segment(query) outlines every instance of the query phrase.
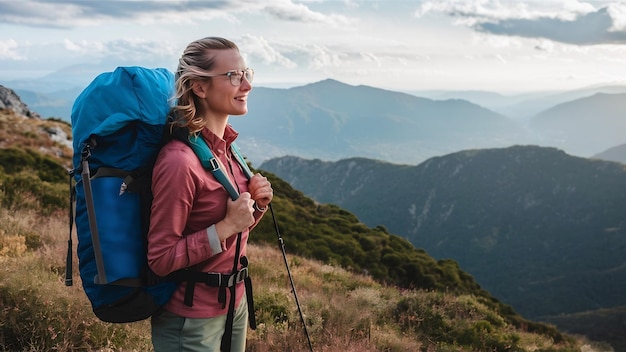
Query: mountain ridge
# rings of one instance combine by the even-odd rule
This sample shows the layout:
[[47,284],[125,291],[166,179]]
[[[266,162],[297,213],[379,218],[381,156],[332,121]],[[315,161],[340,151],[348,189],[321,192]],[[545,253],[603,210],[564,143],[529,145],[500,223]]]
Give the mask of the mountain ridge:
[[[597,93],[593,95],[557,105],[534,116],[530,122],[531,129],[541,132],[543,140],[554,140],[557,147],[566,147],[572,154],[590,156],[625,142],[624,132],[626,132],[626,120],[624,112],[626,108],[626,93]],[[585,153],[584,149],[597,150],[594,154]],[[584,146],[576,146],[584,140]]]
[[595,158],[610,161],[618,162],[626,164],[626,143],[608,149],[604,151],[593,156]]
[[[429,158],[468,149],[505,147],[517,144],[531,144],[562,149],[573,155],[588,157],[625,142],[626,128],[620,124],[621,118],[618,111],[626,111],[625,104],[615,98],[619,105],[607,111],[603,123],[594,122],[605,113],[595,93],[620,94],[626,91],[626,86],[601,86],[567,92],[547,92],[507,96],[486,92],[479,94],[468,92],[431,93],[418,96],[419,92],[407,93],[363,85],[353,86],[330,78],[318,82],[287,88],[255,87],[248,101],[249,111],[246,116],[235,116],[229,121],[241,132],[240,145],[248,151],[248,160],[255,166],[271,158],[294,154],[310,159],[337,160],[352,157],[363,157],[405,164],[418,164]],[[30,86],[25,85],[16,90],[32,108],[43,116],[50,114],[68,121],[72,102],[81,90],[67,85],[64,91],[34,93],[22,90]],[[580,104],[596,107],[593,114],[584,113],[584,108],[569,107],[572,123],[564,119],[554,123],[541,122],[553,120],[557,105]],[[524,104],[539,101],[533,113],[520,118],[516,116],[526,107],[510,107],[514,104]],[[62,74],[46,78],[51,81]]]
[[439,259],[450,258],[456,261],[475,278],[480,285],[527,316],[536,318],[626,306],[626,263],[622,254],[626,244],[626,226],[622,215],[626,208],[626,167],[619,163],[575,157],[555,148],[532,146],[513,146],[505,148],[468,150],[432,158],[416,166],[395,164],[369,159],[353,158],[330,162],[292,157],[277,158],[263,163],[259,168],[276,174],[297,189],[323,204],[335,204],[351,211],[369,226],[384,226]]
[[10,110],[17,114],[17,115],[29,118],[42,118],[39,114],[33,111],[22,101],[17,93],[13,90],[4,86],[0,85],[0,109],[5,109]]

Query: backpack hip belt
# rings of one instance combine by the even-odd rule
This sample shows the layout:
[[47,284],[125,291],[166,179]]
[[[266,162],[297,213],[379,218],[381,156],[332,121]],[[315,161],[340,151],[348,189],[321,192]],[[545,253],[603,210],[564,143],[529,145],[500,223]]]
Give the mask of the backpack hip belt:
[[245,266],[238,271],[230,274],[226,274],[210,272],[201,272],[189,270],[182,270],[169,275],[168,274],[168,279],[172,279],[176,281],[186,281],[184,304],[190,307],[193,306],[193,299],[196,283],[203,283],[211,287],[219,287],[220,291],[218,299],[219,303],[225,303],[225,289],[232,287],[239,283],[244,282],[247,286],[251,281],[249,278],[249,271],[247,266]]
[[249,277],[249,272],[247,267],[244,267],[235,273],[227,274],[208,272],[198,272],[190,270],[184,270],[180,272],[177,272],[167,278],[172,278],[178,281],[185,281],[194,283],[203,283],[211,287],[230,287],[243,281]]
[[230,287],[238,283],[242,282],[249,276],[247,266],[235,273],[231,274],[209,273],[200,273],[206,278],[202,282],[209,286],[216,287]]

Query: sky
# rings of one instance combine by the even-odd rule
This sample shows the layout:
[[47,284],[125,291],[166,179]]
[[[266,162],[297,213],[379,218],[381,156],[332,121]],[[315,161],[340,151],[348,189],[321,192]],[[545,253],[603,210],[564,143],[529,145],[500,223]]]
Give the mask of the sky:
[[148,1],[0,0],[0,84],[18,79],[36,80],[51,74],[71,75],[112,70],[118,66],[134,65],[175,69],[180,55],[189,42],[208,36],[221,36],[232,40],[237,44],[249,67],[256,69],[255,84],[260,86],[287,87],[302,85],[330,78],[352,85],[365,85],[399,91],[437,90],[478,90],[509,93],[575,89],[601,84],[626,84],[626,1],[532,0],[451,0],[447,1],[419,0],[296,0]]

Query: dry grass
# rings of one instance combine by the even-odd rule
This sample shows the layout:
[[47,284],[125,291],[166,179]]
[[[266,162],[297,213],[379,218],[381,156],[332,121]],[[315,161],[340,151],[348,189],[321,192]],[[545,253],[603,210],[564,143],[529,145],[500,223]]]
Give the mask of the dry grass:
[[[368,277],[355,276],[344,270],[313,261],[287,255],[290,269],[310,336],[316,351],[401,351],[418,350],[421,344],[397,331],[394,327],[377,324],[378,316],[390,308],[392,296],[399,297],[398,291],[380,286]],[[255,297],[269,295],[288,301],[289,317],[288,323],[271,325],[261,324],[257,330],[249,332],[248,351],[309,351],[308,344],[299,315],[281,251],[277,248],[266,246],[249,246],[248,253],[251,263],[252,276],[255,281]],[[263,315],[262,309],[257,315]]]
[[[21,234],[38,234],[41,241],[35,242],[37,249],[24,252],[10,251],[9,255],[0,255],[0,265],[3,269],[0,273],[0,301],[3,308],[0,312],[0,350],[48,351],[107,350],[119,350],[120,343],[127,341],[135,350],[142,351],[149,349],[149,331],[144,328],[142,336],[136,333],[142,330],[139,324],[122,324],[115,326],[101,322],[94,318],[90,305],[82,289],[78,275],[74,275],[75,285],[70,287],[65,286],[64,280],[68,230],[67,218],[60,216],[43,217],[32,211],[21,211],[12,213],[0,208],[0,233],[13,233],[9,242],[25,243],[27,237]],[[6,244],[7,236],[0,236],[1,249]],[[77,260],[74,260],[74,272],[78,272]]]
[[[65,258],[68,232],[67,215],[42,216],[32,210],[10,211],[0,209],[0,291],[0,351],[22,350],[29,351],[147,351],[151,350],[149,321],[130,324],[109,324],[98,321],[92,313],[90,305],[81,288],[76,258],[74,258],[74,287],[64,286]],[[490,320],[495,327],[501,317],[483,307],[471,296],[453,296],[437,292],[405,290],[380,285],[368,277],[351,274],[342,269],[298,257],[288,255],[288,261],[313,345],[315,351],[439,351],[481,351],[442,343],[422,333],[433,326],[418,326],[425,319],[422,315],[397,312],[400,300],[411,300],[440,313],[456,325],[469,324],[481,320]],[[248,334],[248,352],[277,351],[308,351],[308,344],[297,309],[281,251],[276,247],[265,245],[252,245],[248,247],[259,327]],[[520,336],[519,348],[510,351],[582,351],[595,351],[589,345],[585,347],[580,343],[568,346],[559,346],[543,336],[516,331],[504,325],[500,331]],[[37,234],[39,241],[33,240],[33,234]]]

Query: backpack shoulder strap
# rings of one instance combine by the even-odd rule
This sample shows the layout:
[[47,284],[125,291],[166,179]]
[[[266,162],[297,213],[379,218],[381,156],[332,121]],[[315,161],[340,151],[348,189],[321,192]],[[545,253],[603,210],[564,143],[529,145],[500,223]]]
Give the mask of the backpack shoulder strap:
[[252,178],[253,174],[245,160],[238,146],[234,141],[231,145],[231,149],[242,169],[246,175],[247,178],[250,179]]
[[[199,159],[204,168],[210,170],[216,179],[223,185],[233,200],[237,199],[240,196],[235,188],[220,166],[220,163],[214,156],[205,140],[200,136],[188,136],[189,144]],[[230,351],[235,302],[235,285],[229,286],[230,294],[230,300],[226,320],[224,336],[222,336],[221,345],[222,350]],[[252,297],[252,286],[250,278],[248,276],[244,281],[248,302],[248,310],[250,326],[254,330],[256,327],[256,321],[254,315],[254,305]],[[233,142],[231,145],[231,150],[235,158],[240,165],[247,178],[250,179],[253,174],[244,159],[237,145]],[[231,276],[238,273],[239,260],[247,268],[247,258],[244,256],[240,258],[241,234],[240,232],[237,237],[233,268]],[[193,291],[196,281],[192,280],[187,280],[186,295],[185,303],[190,305],[193,298]],[[220,293],[217,301],[226,304],[226,298],[225,287],[220,287]],[[191,297],[188,304],[187,297]]]
[[[214,176],[225,188],[233,200],[237,199],[239,195],[237,191],[222,169],[218,160],[214,156],[205,140],[200,136],[189,136],[189,144],[199,159],[204,168],[210,171]],[[248,179],[252,178],[252,173],[242,156],[237,145],[234,143],[230,146],[237,161],[241,166]]]

